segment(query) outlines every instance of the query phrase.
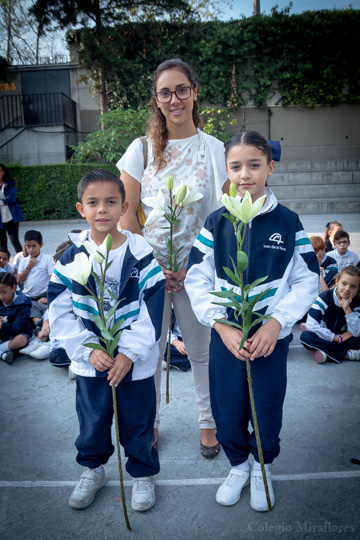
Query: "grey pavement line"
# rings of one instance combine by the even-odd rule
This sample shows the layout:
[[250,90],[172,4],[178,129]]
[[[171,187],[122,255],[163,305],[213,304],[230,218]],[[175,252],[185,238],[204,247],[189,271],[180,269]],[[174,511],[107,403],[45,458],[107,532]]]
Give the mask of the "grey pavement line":
[[[332,472],[326,472],[278,475],[272,475],[272,480],[277,481],[293,481],[316,480],[342,479],[349,478],[360,478],[360,471],[336,471]],[[78,481],[0,481],[0,488],[7,488],[5,487],[18,488],[61,487],[71,487],[77,485]],[[155,485],[162,486],[188,486],[211,485],[219,485],[226,479],[225,478],[206,478],[184,479],[157,480]],[[106,484],[107,487],[115,487],[119,486],[119,481],[108,481]],[[125,481],[124,486],[132,486],[132,481]]]

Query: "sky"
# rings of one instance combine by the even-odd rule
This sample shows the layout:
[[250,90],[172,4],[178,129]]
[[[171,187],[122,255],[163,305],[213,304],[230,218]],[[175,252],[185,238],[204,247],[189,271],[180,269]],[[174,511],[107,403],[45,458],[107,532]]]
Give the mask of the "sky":
[[[292,0],[293,6],[290,12],[290,14],[300,13],[304,11],[316,9],[316,10],[327,9],[348,9],[350,5],[355,9],[360,9],[360,0],[351,1],[347,0]],[[234,0],[232,3],[233,7],[225,9],[222,19],[227,20],[231,18],[236,19],[243,17],[241,16],[249,17],[253,15],[253,0]],[[260,0],[260,10],[261,14],[271,15],[271,8],[278,4],[279,10],[283,9],[289,5],[290,0]]]

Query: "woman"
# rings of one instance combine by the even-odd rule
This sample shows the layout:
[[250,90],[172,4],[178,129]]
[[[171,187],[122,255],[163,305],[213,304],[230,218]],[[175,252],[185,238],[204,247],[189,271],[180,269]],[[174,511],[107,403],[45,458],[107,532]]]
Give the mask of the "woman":
[[[143,145],[140,139],[133,141],[117,165],[125,186],[129,208],[121,220],[121,226],[135,233],[143,234],[158,256],[160,264],[166,265],[160,254],[167,254],[164,234],[165,218],[159,218],[141,231],[137,216],[138,203],[145,197],[156,196],[161,185],[166,189],[168,176],[172,175],[174,179],[174,188],[182,182],[200,191],[203,195],[202,199],[186,208],[181,215],[181,224],[174,237],[175,247],[182,246],[181,255],[183,261],[177,273],[163,268],[166,278],[166,291],[172,294],[174,311],[192,367],[201,432],[200,451],[205,458],[214,458],[220,451],[210,405],[208,371],[209,329],[197,322],[183,285],[190,249],[208,214],[219,207],[218,202],[223,190],[227,191],[228,187],[223,143],[201,131],[197,99],[198,86],[191,68],[184,62],[178,59],[171,59],[160,64],[154,72],[151,103],[152,115],[147,136],[147,154],[145,171]],[[163,324],[158,369],[155,378],[157,397],[157,413],[154,432],[154,444],[157,443],[159,420],[161,365],[166,345],[170,295],[165,295]],[[146,218],[152,209],[143,205]]]
[[19,222],[25,220],[19,204],[16,199],[17,193],[15,181],[7,168],[4,164],[0,164],[0,244],[2,247],[7,249],[7,232],[16,254],[17,253],[22,251],[22,246],[19,241]]

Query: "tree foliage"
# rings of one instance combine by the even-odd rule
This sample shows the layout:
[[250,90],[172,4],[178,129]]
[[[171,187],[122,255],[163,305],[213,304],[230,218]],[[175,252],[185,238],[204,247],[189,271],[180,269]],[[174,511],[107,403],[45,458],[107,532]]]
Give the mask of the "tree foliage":
[[169,22],[155,23],[127,23],[107,29],[102,45],[98,46],[91,31],[85,28],[68,33],[68,40],[78,48],[80,63],[87,69],[96,86],[96,75],[92,66],[105,63],[107,70],[106,91],[111,109],[119,106],[137,108],[146,104],[149,98],[150,78],[156,66],[165,59],[176,56],[188,61],[198,75],[200,86],[200,100],[235,108],[248,104],[265,107],[270,98],[279,92],[279,102],[286,106],[292,105],[311,107],[315,105],[335,105],[341,103],[360,103],[360,58],[355,52],[359,49],[360,10],[338,10],[310,11],[294,15],[274,10],[270,16],[261,15],[228,22],[213,21],[205,22],[190,21],[182,24]]

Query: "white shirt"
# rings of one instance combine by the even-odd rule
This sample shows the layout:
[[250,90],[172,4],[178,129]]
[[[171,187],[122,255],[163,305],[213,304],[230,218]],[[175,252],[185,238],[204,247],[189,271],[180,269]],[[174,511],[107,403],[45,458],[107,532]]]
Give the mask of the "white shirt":
[[339,254],[338,250],[336,249],[335,249],[327,253],[328,256],[334,258],[337,264],[338,269],[339,273],[341,270],[347,266],[352,265],[356,266],[359,262],[359,258],[357,254],[354,252],[347,250],[345,254],[343,256]]
[[4,191],[5,185],[7,184],[3,184],[0,191],[0,207],[1,217],[2,223],[6,223],[12,220],[12,216],[8,206],[4,204],[2,199],[5,198]]
[[[173,236],[175,250],[183,247],[177,259],[181,264],[180,268],[185,268],[190,250],[208,215],[221,206],[218,202],[222,194],[222,188],[227,179],[227,174],[225,168],[224,145],[221,141],[198,130],[197,134],[185,139],[169,140],[163,155],[167,161],[165,168],[156,171],[154,163],[154,155],[151,141],[147,140],[148,156],[148,163],[145,172],[144,167],[143,147],[140,139],[134,140],[117,164],[117,168],[126,172],[138,181],[141,185],[141,200],[145,197],[156,197],[160,187],[164,186],[165,202],[168,195],[167,186],[168,176],[172,175],[174,179],[174,188],[183,182],[191,188],[195,188],[203,194],[202,199],[186,207],[179,216],[181,222],[179,228],[175,228]],[[163,216],[144,228],[142,232],[145,238],[153,248],[155,256],[159,256],[159,262],[167,267],[168,263],[160,256],[168,254],[165,239],[169,237],[168,226],[168,222]],[[144,213],[147,218],[152,208],[143,204]]]
[[23,252],[19,252],[14,256],[13,263],[13,267],[17,269],[18,269],[20,261],[21,260],[25,257],[24,256]]
[[14,274],[14,268],[10,263],[6,263],[4,267],[0,267],[0,272],[8,272],[12,274]]
[[[52,274],[54,267],[54,263],[52,258],[43,254],[41,252],[37,258],[38,262],[30,271],[24,283],[23,293],[32,298],[39,297],[43,295],[46,296],[51,274]],[[19,264],[18,274],[21,274],[27,266],[30,261],[30,255],[22,259]]]

